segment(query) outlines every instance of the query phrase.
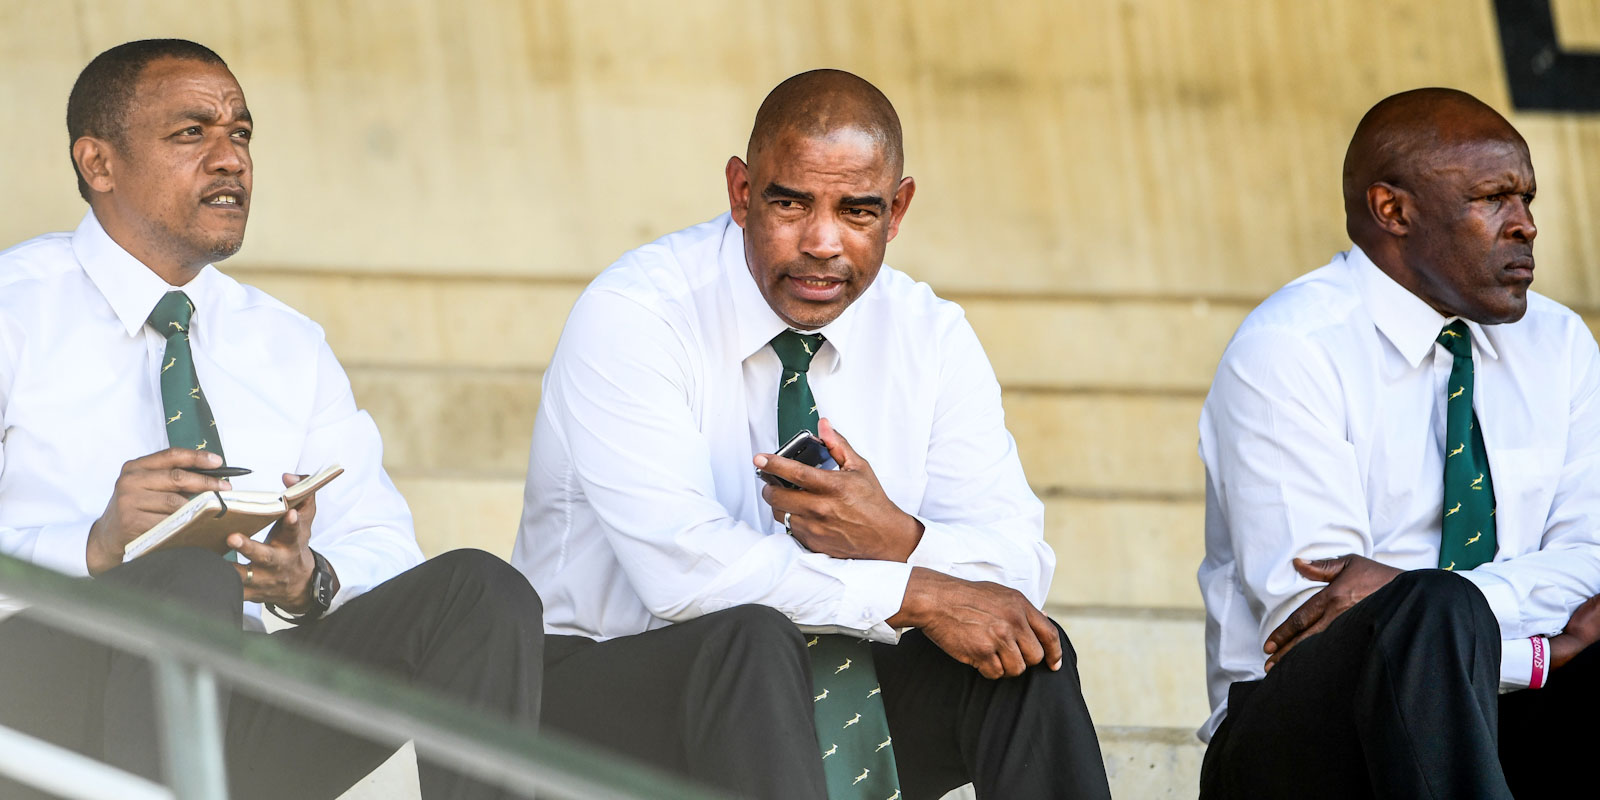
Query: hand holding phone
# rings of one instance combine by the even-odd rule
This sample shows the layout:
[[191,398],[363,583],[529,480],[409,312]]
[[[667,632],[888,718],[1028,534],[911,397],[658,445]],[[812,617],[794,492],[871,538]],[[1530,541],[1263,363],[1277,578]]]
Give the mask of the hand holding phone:
[[[839,468],[829,451],[820,438],[808,430],[801,430],[773,454],[776,456],[792,460],[812,467],[832,470]],[[791,489],[801,488],[791,482],[770,473],[757,469],[757,477],[771,485]]]

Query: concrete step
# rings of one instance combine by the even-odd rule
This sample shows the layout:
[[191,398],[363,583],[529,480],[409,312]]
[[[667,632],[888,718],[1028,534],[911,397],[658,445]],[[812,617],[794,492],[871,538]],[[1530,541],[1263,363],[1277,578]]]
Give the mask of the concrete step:
[[[1197,501],[1134,500],[1046,497],[1046,537],[1057,554],[1057,566],[1048,601],[1053,605],[1185,609],[1198,609],[1201,603],[1194,575],[1203,553],[1202,529],[1203,504]],[[399,471],[393,475],[414,514],[418,539],[428,555],[462,547],[472,547],[509,557],[520,522],[523,486],[522,478],[435,477]]]
[[[1191,800],[1198,795],[1200,765],[1204,754],[1204,746],[1189,729],[1182,729],[1099,726],[1097,730],[1112,797],[1121,800]],[[947,794],[943,800],[977,800],[973,788],[969,785]]]

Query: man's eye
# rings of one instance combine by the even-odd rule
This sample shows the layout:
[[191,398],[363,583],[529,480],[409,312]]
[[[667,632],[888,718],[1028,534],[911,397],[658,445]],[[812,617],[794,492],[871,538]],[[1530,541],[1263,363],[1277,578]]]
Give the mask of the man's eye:
[[178,135],[183,136],[195,136],[200,135],[201,132],[199,126],[192,126],[187,128],[183,129],[178,132]]
[[851,208],[845,210],[845,214],[853,218],[863,220],[872,218],[874,215],[870,210],[862,208]]
[[234,132],[233,136],[238,139],[249,140],[253,137],[252,131],[248,129],[239,129]]

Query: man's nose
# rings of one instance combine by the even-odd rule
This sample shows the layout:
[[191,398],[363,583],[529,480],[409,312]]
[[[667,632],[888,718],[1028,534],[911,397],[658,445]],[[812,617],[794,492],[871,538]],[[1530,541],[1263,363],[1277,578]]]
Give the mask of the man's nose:
[[842,245],[839,220],[831,214],[818,214],[807,225],[801,244],[802,251],[813,258],[824,260],[839,256],[842,252]]
[[232,137],[224,135],[215,137],[209,141],[206,156],[206,167],[208,172],[232,175],[242,174],[249,166],[248,158],[242,151],[241,145],[234,141]]
[[1521,241],[1531,242],[1536,238],[1538,231],[1532,215],[1531,208],[1528,203],[1519,199],[1513,217],[1509,223],[1507,232],[1511,237]]

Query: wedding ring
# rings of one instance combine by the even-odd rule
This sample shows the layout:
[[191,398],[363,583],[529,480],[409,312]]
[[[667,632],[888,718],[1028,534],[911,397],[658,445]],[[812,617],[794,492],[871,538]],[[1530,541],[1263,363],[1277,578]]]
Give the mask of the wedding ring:
[[791,515],[790,512],[785,512],[783,518],[783,524],[786,529],[791,529],[790,520]]
[[244,581],[245,585],[250,585],[253,581],[253,565],[247,565]]

